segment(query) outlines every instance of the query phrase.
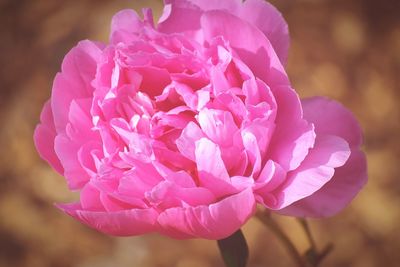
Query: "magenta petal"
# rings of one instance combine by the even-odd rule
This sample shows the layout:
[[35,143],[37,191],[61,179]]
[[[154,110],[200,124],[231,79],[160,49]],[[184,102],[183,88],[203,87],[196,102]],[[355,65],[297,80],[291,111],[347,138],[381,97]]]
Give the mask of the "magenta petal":
[[169,0],[165,2],[167,2],[174,3],[180,5],[184,5],[185,2],[193,4],[200,8],[200,9],[204,11],[211,10],[225,10],[230,12],[233,14],[237,13],[237,12],[241,7],[242,1],[240,0],[221,0],[215,1],[193,0]]
[[255,191],[258,192],[266,192],[266,193],[270,192],[274,190],[280,185],[283,183],[286,177],[286,173],[277,163],[272,161],[273,160],[268,160],[266,164],[264,166],[258,178],[254,187]]
[[192,5],[181,5],[179,6],[174,3],[165,5],[163,13],[159,21],[157,29],[161,32],[168,33],[182,32],[189,31],[187,32],[195,31],[200,29],[200,22],[201,10]]
[[54,147],[54,140],[56,135],[50,103],[50,101],[47,101],[42,111],[41,116],[41,122],[36,128],[34,134],[34,142],[37,149],[41,157],[49,163],[58,173],[63,174],[63,168],[55,152]]
[[78,153],[80,146],[72,141],[64,134],[59,134],[55,139],[55,151],[63,166],[64,170],[64,175],[67,179],[69,188],[73,190],[82,188],[90,178],[86,171],[81,165],[78,159]]
[[88,41],[82,41],[65,56],[62,66],[62,72],[57,74],[54,80],[53,84],[51,102],[51,106],[54,118],[55,127],[58,133],[65,131],[65,127],[68,121],[69,110],[72,100],[82,98],[92,97],[93,93],[93,89],[91,83],[95,76],[97,66],[97,62],[101,57],[101,48],[99,44]]
[[280,164],[285,170],[292,170],[298,167],[304,159],[314,144],[315,138],[314,126],[309,122],[302,118],[302,111],[299,98],[295,91],[285,85],[281,87],[275,88],[274,96],[276,97],[278,109],[276,121],[276,128],[271,140],[269,150],[269,158]]
[[208,139],[206,138],[202,138],[196,142],[196,147],[195,154],[197,166],[197,170],[199,179],[199,184],[204,187],[210,190],[216,197],[220,197],[235,193],[238,191],[231,185],[229,175],[226,168],[221,156],[221,152],[218,146]]
[[286,207],[294,202],[311,195],[317,191],[332,178],[335,168],[343,166],[350,156],[350,149],[346,141],[339,137],[326,135],[317,138],[315,146],[310,152],[300,166],[295,170],[288,173],[286,181],[281,187],[277,189],[274,195],[278,198],[276,203],[266,202],[266,206],[272,209],[280,209]]
[[256,137],[250,132],[246,131],[242,131],[242,136],[244,148],[247,154],[249,162],[251,166],[251,176],[255,175],[259,175],[258,174],[261,168],[261,156],[259,147],[257,141]]
[[208,189],[217,197],[221,197],[238,192],[231,184],[228,172],[222,158],[221,152],[218,146],[208,139],[206,138],[202,138],[196,142],[195,158],[196,158],[198,176],[200,185]]
[[203,108],[198,115],[198,121],[203,131],[211,140],[219,145],[224,146],[231,146],[233,141],[233,136],[238,129],[235,123],[231,113],[226,111],[220,110]]
[[313,125],[308,123],[304,120],[299,120],[299,121],[290,125],[291,127],[284,126],[283,128],[278,127],[274,134],[273,140],[271,141],[270,154],[271,159],[277,162],[286,170],[292,170],[298,167],[304,159],[309,153],[309,149],[313,147],[315,139],[314,129]]
[[126,9],[120,11],[113,16],[111,24],[110,42],[114,44],[121,42],[125,42],[129,43],[130,41],[135,40],[135,33],[138,34],[143,27],[143,23],[136,12],[130,9]]
[[206,138],[202,138],[196,142],[196,148],[195,152],[197,167],[200,177],[202,173],[211,175],[217,179],[226,180],[224,181],[229,181],[229,176],[223,161],[221,157],[221,152],[218,146]]
[[186,1],[186,6],[189,6],[188,2],[195,5],[204,11],[213,10],[219,10],[226,11],[250,23],[262,31],[270,41],[282,63],[286,63],[289,45],[289,38],[288,27],[286,22],[279,11],[273,6],[266,1],[260,0],[247,0],[243,2],[239,0],[221,0],[215,1],[193,0],[182,1],[176,0],[174,1],[166,1],[178,6],[184,6]]
[[261,30],[267,37],[271,43],[274,49],[282,64],[285,64],[287,60],[289,46],[290,42],[289,35],[288,26],[281,14],[276,8],[266,1],[262,0],[247,0],[243,2],[243,7],[244,8],[240,9],[239,16],[243,19],[251,23]]
[[344,139],[349,143],[351,147],[355,146],[356,147],[360,146],[362,142],[362,134],[360,126],[352,113],[338,102],[322,97],[315,97],[303,100],[302,101],[303,110],[304,114],[304,118],[315,125],[315,130],[317,134],[323,134],[336,135]]
[[358,150],[354,150],[349,159],[344,166],[336,169],[333,178],[319,190],[314,194],[295,203],[279,211],[279,213],[292,216],[303,217],[326,217],[335,215],[351,202],[351,201],[366,183],[367,181],[367,172],[366,161],[364,153]]
[[100,198],[100,194],[99,190],[95,188],[92,184],[88,183],[83,187],[83,188],[80,193],[80,203],[82,207],[82,209],[89,211],[105,211],[104,207],[101,203]]
[[160,214],[158,221],[162,228],[161,232],[172,237],[179,238],[186,238],[195,237],[215,240],[225,238],[233,233],[237,230],[254,214],[256,206],[254,197],[250,188],[235,195],[233,195],[209,206],[185,207],[181,207],[168,209]]
[[263,33],[253,25],[235,16],[225,12],[216,10],[205,12],[201,18],[201,24],[204,34],[206,40],[211,40],[215,37],[220,36],[224,36],[224,37],[236,51],[240,57],[254,73],[257,77],[261,79],[269,85],[287,85],[289,82],[285,71],[271,44]]
[[93,140],[100,141],[100,135],[92,129],[93,125],[90,115],[90,109],[92,100],[89,98],[84,99],[78,99],[72,100],[70,106],[69,111],[69,115],[68,117],[70,125],[67,124],[67,128],[66,129],[67,133],[71,139],[77,142],[84,143]]
[[104,233],[117,236],[128,236],[139,235],[151,232],[154,232],[158,230],[157,219],[158,213],[153,209],[134,209],[111,212],[89,211],[83,210],[78,204],[59,204],[58,207],[66,213],[85,224]]
[[174,206],[179,206],[182,204],[191,206],[204,205],[209,204],[215,201],[215,197],[210,191],[205,188],[201,187],[182,187],[178,185],[168,181],[161,182],[150,191],[146,195],[146,199],[151,203],[156,205],[162,203],[163,208],[170,203]]

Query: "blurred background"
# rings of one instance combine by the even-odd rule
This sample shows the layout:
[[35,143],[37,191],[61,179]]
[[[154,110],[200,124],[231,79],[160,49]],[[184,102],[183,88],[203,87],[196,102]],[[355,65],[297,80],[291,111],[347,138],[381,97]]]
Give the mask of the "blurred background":
[[[110,19],[117,10],[152,6],[157,17],[161,11],[161,1],[119,0],[89,0],[71,1],[49,0],[0,0],[0,126],[0,266],[31,267],[113,267],[148,267],[194,267],[223,266],[215,242],[204,240],[177,241],[155,234],[129,238],[113,238],[98,233],[80,224],[56,209],[52,203],[70,201],[77,198],[67,190],[64,179],[56,174],[36,153],[32,141],[33,130],[38,121],[42,105],[49,98],[53,77],[59,69],[64,55],[81,39],[107,41]],[[282,12],[289,25],[292,39],[288,67],[288,72],[294,86],[302,97],[324,95],[340,101],[355,113],[365,132],[365,145],[369,166],[369,183],[348,208],[333,218],[309,221],[319,247],[333,241],[335,248],[321,266],[400,266],[400,237],[398,231],[400,216],[400,107],[400,2],[396,0],[273,0],[273,4]],[[278,239],[253,218],[243,228],[251,250],[250,267],[277,266],[292,266],[292,263]],[[300,251],[307,249],[306,238],[294,219],[276,216],[276,218],[293,239]]]

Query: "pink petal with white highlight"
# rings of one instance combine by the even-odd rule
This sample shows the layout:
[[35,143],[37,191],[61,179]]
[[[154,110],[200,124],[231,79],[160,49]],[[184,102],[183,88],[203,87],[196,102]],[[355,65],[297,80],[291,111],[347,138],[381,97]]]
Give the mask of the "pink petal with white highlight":
[[367,182],[367,170],[365,154],[358,150],[352,150],[350,157],[344,166],[335,169],[335,173],[331,180],[325,184],[322,188],[310,196],[294,203],[278,212],[282,214],[299,217],[317,217],[315,218],[333,216],[347,206]]
[[271,203],[265,202],[266,206],[272,209],[281,209],[299,200],[311,195],[320,189],[332,178],[337,167],[343,166],[350,156],[350,149],[347,142],[340,137],[324,135],[317,138],[316,143],[300,166],[295,170],[288,173],[284,184],[273,193],[277,199],[277,203]]
[[65,56],[62,67],[62,72],[57,74],[54,81],[52,90],[51,105],[53,113],[55,126],[58,133],[63,132],[68,121],[69,108],[72,100],[80,98],[92,97],[93,89],[91,83],[95,76],[97,66],[97,62],[101,57],[102,45],[88,41],[82,41]]
[[254,214],[256,205],[251,188],[236,194],[210,205],[202,205],[194,207],[180,207],[168,209],[161,213],[158,220],[162,228],[161,232],[175,238],[190,238],[197,237],[216,240],[225,238],[232,234],[237,230]]
[[307,121],[312,122],[315,126],[315,131],[319,134],[323,134],[336,135],[346,140],[351,147],[359,147],[362,142],[362,133],[359,124],[353,114],[341,104],[335,101],[322,97],[313,97],[301,101],[303,107],[304,117]]
[[104,233],[117,236],[131,236],[144,234],[150,232],[154,232],[158,230],[157,220],[158,214],[154,209],[134,209],[111,212],[91,211],[83,210],[81,206],[76,204],[60,204],[56,206],[64,211],[64,212],[85,224]]
[[53,117],[50,104],[50,101],[47,101],[43,108],[40,118],[41,123],[35,128],[34,136],[34,140],[35,146],[40,155],[42,159],[46,160],[58,173],[63,174],[64,171],[60,161],[57,156],[55,152],[54,145],[54,140],[56,136],[56,132],[53,120]]

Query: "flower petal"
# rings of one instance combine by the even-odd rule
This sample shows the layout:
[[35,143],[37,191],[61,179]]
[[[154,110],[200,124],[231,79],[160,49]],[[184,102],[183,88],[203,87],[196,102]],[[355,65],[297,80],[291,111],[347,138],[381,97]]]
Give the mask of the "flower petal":
[[42,159],[46,160],[58,173],[63,174],[64,170],[55,152],[54,147],[54,140],[56,136],[56,133],[53,119],[53,115],[51,110],[50,101],[47,101],[43,108],[40,118],[41,123],[36,127],[34,134],[34,140],[35,146],[40,155]]
[[143,22],[135,11],[131,9],[126,9],[120,11],[113,16],[111,24],[110,42],[113,44],[118,44],[119,42],[123,42],[128,43],[136,39],[136,34],[140,32],[143,27]]
[[216,179],[220,179],[225,181],[229,181],[229,176],[227,172],[223,161],[221,157],[221,152],[218,146],[208,139],[206,138],[202,138],[196,142],[196,146],[195,155],[197,164],[197,168],[200,177],[210,175]]
[[221,146],[227,147],[228,146],[232,146],[233,140],[233,135],[237,132],[238,128],[235,123],[233,117],[231,113],[223,110],[211,109],[204,108],[199,112],[198,117],[198,121],[203,131],[212,141]]
[[270,42],[262,32],[254,26],[247,22],[235,16],[225,12],[217,10],[204,12],[201,18],[201,24],[204,34],[205,40],[212,40],[214,37],[223,36],[225,40],[229,41],[231,47],[234,48],[239,56],[254,73],[256,77],[260,78],[270,86],[279,85],[288,85],[289,83],[286,73]]
[[265,34],[272,45],[274,49],[282,64],[286,64],[290,42],[288,27],[286,22],[279,11],[272,5],[266,1],[262,0],[245,0],[242,7],[239,11],[239,17],[251,23],[261,30]]
[[[266,1],[262,0],[247,0],[243,2],[239,0],[221,0],[215,1],[193,0],[186,0],[191,3],[192,3],[204,11],[213,10],[221,10],[226,11],[250,23],[262,31],[269,40],[274,48],[276,53],[283,64],[286,64],[289,46],[289,36],[288,27],[286,22],[279,11],[272,5]],[[186,2],[186,1],[168,1],[176,4],[180,2]]]
[[154,232],[158,230],[157,222],[156,222],[158,214],[154,209],[134,209],[111,212],[91,211],[83,210],[79,204],[60,204],[56,206],[64,211],[64,212],[85,224],[104,233],[117,236],[131,236],[144,234],[150,232]]
[[55,151],[62,164],[64,169],[64,173],[63,173],[67,180],[69,188],[73,190],[82,188],[90,178],[90,177],[85,170],[81,165],[78,158],[78,153],[80,146],[71,140],[64,134],[60,134],[56,136],[54,143],[55,145]]
[[273,134],[270,142],[269,153],[268,157],[278,163],[287,171],[297,168],[309,152],[309,149],[313,147],[315,139],[314,125],[302,118],[302,112],[299,98],[295,91],[290,88],[291,87],[286,87],[275,88],[274,95],[276,99],[278,109],[276,121],[276,128]]
[[362,142],[362,134],[360,126],[352,113],[338,102],[322,97],[315,97],[302,100],[303,111],[304,113],[304,118],[315,125],[315,130],[317,134],[326,134],[339,136],[347,141],[351,147],[359,147]]
[[273,193],[268,195],[269,198],[271,195],[276,197],[276,201],[265,201],[266,206],[272,209],[280,209],[286,207],[294,202],[311,195],[317,191],[333,177],[335,168],[343,166],[350,156],[350,149],[346,141],[339,137],[326,135],[324,136],[319,136],[316,140],[315,146],[309,153],[300,166],[295,170],[287,174],[286,182]]
[[158,220],[162,228],[161,232],[175,238],[191,238],[195,237],[215,240],[225,238],[233,233],[237,230],[254,214],[256,205],[251,188],[226,198],[216,203],[206,206],[206,205],[194,207],[174,208],[168,209],[161,213]]
[[93,91],[91,83],[96,74],[97,62],[101,56],[102,46],[101,44],[88,41],[81,41],[77,46],[72,49],[64,58],[62,66],[62,72],[57,74],[53,84],[51,100],[51,106],[54,118],[55,127],[58,133],[63,132],[68,121],[69,108],[72,100],[82,98],[92,97]]
[[335,169],[335,173],[331,180],[327,183],[319,190],[312,195],[297,202],[279,211],[281,214],[300,217],[328,217],[336,214],[348,205],[366,183],[367,181],[367,172],[366,161],[364,153],[358,150],[356,150],[351,152],[351,156],[344,166]]
[[165,4],[163,13],[158,22],[157,30],[165,33],[188,32],[192,32],[200,29],[200,22],[201,10],[193,5],[188,4],[184,5],[176,5],[175,3]]

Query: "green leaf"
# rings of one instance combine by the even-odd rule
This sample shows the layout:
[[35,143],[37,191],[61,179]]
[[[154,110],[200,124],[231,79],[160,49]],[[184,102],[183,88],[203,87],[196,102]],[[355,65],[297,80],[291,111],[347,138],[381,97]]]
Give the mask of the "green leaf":
[[218,246],[223,259],[225,263],[226,267],[244,267],[246,266],[249,254],[248,247],[244,235],[240,229],[230,236],[224,239],[218,240]]

